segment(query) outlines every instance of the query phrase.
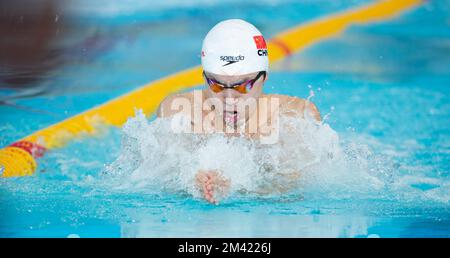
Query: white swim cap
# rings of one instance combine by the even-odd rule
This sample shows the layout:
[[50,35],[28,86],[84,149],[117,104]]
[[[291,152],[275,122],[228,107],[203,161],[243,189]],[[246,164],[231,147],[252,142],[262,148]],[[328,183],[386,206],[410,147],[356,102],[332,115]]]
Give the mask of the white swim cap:
[[269,63],[266,43],[260,31],[253,25],[241,19],[231,19],[220,22],[211,29],[206,36],[203,42],[201,56],[203,71],[221,75],[240,75],[252,73],[260,71],[268,71],[268,65]]

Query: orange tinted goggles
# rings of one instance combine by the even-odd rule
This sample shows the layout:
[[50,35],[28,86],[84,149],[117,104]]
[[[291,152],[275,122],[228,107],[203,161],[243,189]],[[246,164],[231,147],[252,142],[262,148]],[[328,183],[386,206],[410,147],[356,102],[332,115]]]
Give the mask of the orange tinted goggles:
[[258,74],[254,79],[228,86],[213,79],[208,78],[205,73],[203,73],[208,84],[210,88],[213,92],[218,93],[226,89],[232,89],[237,91],[242,94],[246,94],[247,93],[252,89],[255,82],[256,82],[263,74],[265,79],[266,71],[262,71],[258,73]]

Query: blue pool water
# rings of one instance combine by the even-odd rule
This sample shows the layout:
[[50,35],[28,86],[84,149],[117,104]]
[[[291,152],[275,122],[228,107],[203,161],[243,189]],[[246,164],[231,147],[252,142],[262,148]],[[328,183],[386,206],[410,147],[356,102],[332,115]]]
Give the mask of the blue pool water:
[[[0,179],[0,237],[142,237],[301,237],[308,236],[331,237],[450,237],[450,8],[449,1],[430,1],[422,6],[391,20],[369,25],[351,27],[342,35],[319,43],[289,58],[271,66],[270,78],[265,87],[265,92],[293,95],[305,98],[314,92],[312,100],[326,117],[325,122],[338,137],[346,161],[317,168],[308,175],[308,184],[294,194],[263,197],[233,194],[216,207],[191,196],[158,188],[156,179],[143,176],[114,175],[101,173],[122,162],[116,158],[128,155],[121,145],[124,135],[138,134],[130,128],[133,123],[144,126],[153,135],[158,136],[158,128],[132,117],[127,128],[106,128],[98,137],[77,139],[65,148],[53,150],[40,160],[38,172],[33,177]],[[7,104],[0,106],[0,145],[4,146],[32,132],[134,89],[152,80],[198,64],[202,37],[219,20],[239,17],[254,23],[268,38],[289,27],[370,1],[249,1],[245,3],[230,1],[200,4],[172,1],[154,6],[141,1],[134,1],[136,6],[86,2],[83,8],[69,5],[57,22],[71,24],[70,38],[56,42],[56,47],[64,50],[59,57],[63,64],[45,74],[25,89],[0,89],[0,96]],[[163,164],[153,163],[147,171],[165,171]],[[148,160],[155,159],[151,151],[163,150],[151,145]],[[253,172],[243,169],[242,174]]]

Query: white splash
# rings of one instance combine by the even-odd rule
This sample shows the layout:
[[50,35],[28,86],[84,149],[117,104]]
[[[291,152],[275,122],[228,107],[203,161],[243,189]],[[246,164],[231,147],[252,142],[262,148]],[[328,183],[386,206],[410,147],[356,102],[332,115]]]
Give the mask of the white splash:
[[[400,192],[403,198],[413,200],[419,196],[448,202],[448,197],[440,198],[449,190],[440,188],[429,191],[428,196],[422,194],[419,189],[412,189],[410,185],[405,186],[404,178],[395,176],[397,166],[384,156],[374,154],[367,145],[342,141],[334,130],[326,122],[319,123],[306,115],[306,119],[287,117],[280,117],[280,143],[271,145],[263,145],[243,137],[227,137],[220,134],[211,134],[207,135],[176,133],[172,132],[170,119],[159,119],[149,122],[142,112],[137,112],[136,116],[129,119],[123,128],[122,149],[118,158],[106,167],[105,178],[110,180],[113,188],[128,191],[135,191],[160,194],[167,191],[186,193],[195,197],[201,196],[195,186],[195,175],[199,170],[214,169],[218,170],[231,181],[230,195],[236,194],[261,192],[262,188],[277,186],[270,194],[300,194],[304,199],[315,200],[369,199],[398,198]],[[283,193],[278,190],[279,186],[292,190]],[[291,176],[292,172],[300,172],[300,177]]]

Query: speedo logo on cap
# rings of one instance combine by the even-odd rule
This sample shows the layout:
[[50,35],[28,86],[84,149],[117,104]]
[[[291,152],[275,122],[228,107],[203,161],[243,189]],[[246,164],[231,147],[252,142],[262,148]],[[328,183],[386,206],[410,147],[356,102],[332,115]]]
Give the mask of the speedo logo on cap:
[[240,61],[243,61],[245,58],[245,56],[239,55],[237,56],[220,56],[220,61],[228,62],[222,66],[225,66],[236,63]]
[[257,54],[260,56],[267,56],[268,54],[267,50],[267,46],[264,37],[262,35],[258,35],[253,37],[257,50]]

